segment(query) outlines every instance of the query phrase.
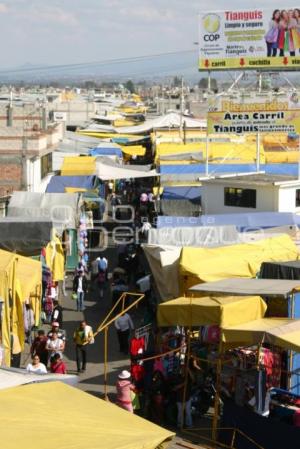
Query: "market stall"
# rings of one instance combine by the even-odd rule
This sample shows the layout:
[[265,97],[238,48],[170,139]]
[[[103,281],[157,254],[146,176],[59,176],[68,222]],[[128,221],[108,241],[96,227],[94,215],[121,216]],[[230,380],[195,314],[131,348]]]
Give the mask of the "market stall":
[[[290,440],[292,434],[299,440],[300,412],[300,396],[294,393],[285,385],[290,383],[289,379],[290,373],[283,369],[283,361],[286,353],[292,351],[300,352],[300,320],[276,318],[263,318],[255,321],[222,328],[222,339],[224,343],[239,348],[231,352],[232,362],[223,368],[222,377],[223,383],[227,386],[228,396],[225,402],[222,421],[222,427],[230,427],[235,421],[235,427],[243,431],[266,449],[280,449],[284,447],[294,448],[298,447],[296,440]],[[228,436],[224,430],[221,434],[221,442],[228,443]],[[236,447],[240,449],[246,448],[245,441],[240,440]],[[241,421],[240,416],[249,417],[246,422]],[[281,446],[285,440],[288,446]],[[254,422],[258,425],[253,427]]]
[[12,253],[0,250],[0,276],[1,280],[0,284],[1,334],[1,343],[4,350],[4,363],[9,367],[11,362],[12,337],[19,341],[20,350],[24,349],[24,342],[25,338],[24,327],[23,313],[26,301],[33,308],[36,325],[40,319],[42,287],[42,267],[41,262]]

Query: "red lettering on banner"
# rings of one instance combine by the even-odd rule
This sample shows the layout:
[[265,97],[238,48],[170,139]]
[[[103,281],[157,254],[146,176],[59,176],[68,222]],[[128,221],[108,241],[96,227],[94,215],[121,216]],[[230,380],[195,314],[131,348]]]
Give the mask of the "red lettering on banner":
[[226,20],[235,21],[245,21],[261,19],[263,18],[263,12],[258,10],[254,10],[256,11],[241,11],[237,12],[231,11],[225,11],[225,14]]

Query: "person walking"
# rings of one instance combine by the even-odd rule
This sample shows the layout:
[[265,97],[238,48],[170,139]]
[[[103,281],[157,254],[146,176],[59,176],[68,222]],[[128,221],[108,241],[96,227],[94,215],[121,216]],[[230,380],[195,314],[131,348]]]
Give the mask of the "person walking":
[[59,353],[57,353],[53,356],[50,368],[51,373],[60,374],[67,374],[66,364],[63,361]]
[[50,362],[52,362],[52,359],[55,354],[58,353],[62,356],[62,352],[64,351],[65,345],[64,341],[62,339],[58,338],[58,334],[55,330],[53,333],[52,331],[52,336],[47,341],[46,348],[48,351]]
[[[185,386],[185,378],[184,367],[182,367],[173,390],[176,394],[177,416],[177,427],[182,429],[183,425],[183,418],[185,414],[185,423],[187,428],[191,428],[193,426],[192,417],[192,383],[189,371],[188,373],[186,387]],[[183,407],[186,409],[183,411]],[[185,404],[182,403],[185,402]]]
[[83,271],[81,270],[75,277],[73,283],[73,293],[77,293],[77,311],[84,311],[84,298],[87,291],[87,279]]
[[88,345],[94,343],[93,331],[91,326],[87,325],[86,321],[81,321],[79,327],[75,331],[73,337],[74,343],[75,341],[76,355],[77,371],[78,373],[86,371]]
[[129,371],[125,370],[124,370],[118,375],[118,380],[116,384],[117,396],[116,402],[118,406],[130,412],[131,413],[133,413],[133,408],[131,396],[132,393],[135,389],[134,385],[132,384],[130,379],[131,375]]
[[124,352],[123,353],[128,355],[130,330],[134,330],[134,325],[132,320],[129,314],[125,312],[125,314],[116,319],[114,323],[117,332],[119,344],[120,352]]
[[59,327],[59,323],[54,321],[51,325],[52,326],[50,330],[47,335],[48,339],[51,339],[53,332],[57,333],[59,339],[63,340],[64,343],[66,340],[66,338],[65,331]]
[[25,336],[25,341],[31,345],[32,341],[31,334],[32,336],[32,330],[35,325],[35,319],[33,310],[29,300],[26,300],[23,313],[24,326]]
[[40,360],[40,362],[46,366],[47,366],[48,362],[48,350],[46,349],[47,341],[47,337],[44,330],[38,330],[37,335],[34,339],[31,348],[31,353],[32,359],[34,356],[38,356]]
[[58,322],[59,324],[59,328],[63,328],[63,309],[58,300],[54,298],[53,302],[53,306],[54,306],[51,318],[51,322]]
[[40,362],[40,359],[38,355],[34,355],[32,358],[32,363],[29,363],[26,368],[27,372],[35,374],[47,374],[47,370],[45,365],[44,364]]

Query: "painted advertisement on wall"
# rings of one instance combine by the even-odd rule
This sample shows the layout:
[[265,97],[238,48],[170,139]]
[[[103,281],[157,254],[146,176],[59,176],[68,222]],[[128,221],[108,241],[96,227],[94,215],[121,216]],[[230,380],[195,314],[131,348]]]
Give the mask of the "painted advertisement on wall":
[[295,7],[284,9],[256,9],[207,12],[199,14],[199,52],[199,70],[243,70],[247,69],[272,70],[294,70],[300,68],[300,8]]

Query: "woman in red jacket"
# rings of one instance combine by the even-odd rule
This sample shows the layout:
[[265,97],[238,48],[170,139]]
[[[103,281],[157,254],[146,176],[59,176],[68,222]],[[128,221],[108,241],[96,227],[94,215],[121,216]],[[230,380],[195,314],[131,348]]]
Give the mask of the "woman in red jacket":
[[51,373],[60,374],[67,374],[67,371],[66,366],[62,359],[61,358],[60,354],[57,353],[53,356],[50,369],[51,371]]

